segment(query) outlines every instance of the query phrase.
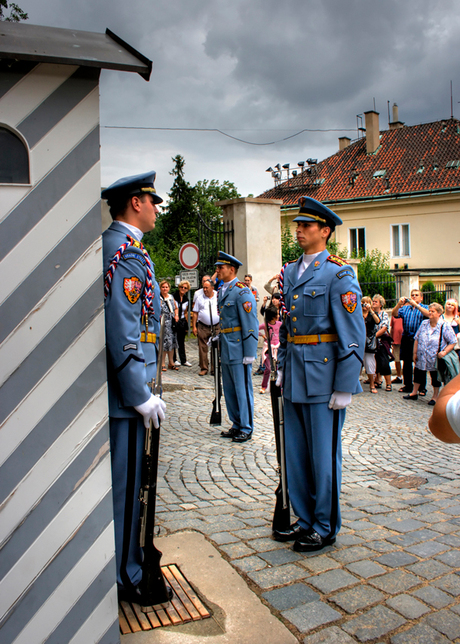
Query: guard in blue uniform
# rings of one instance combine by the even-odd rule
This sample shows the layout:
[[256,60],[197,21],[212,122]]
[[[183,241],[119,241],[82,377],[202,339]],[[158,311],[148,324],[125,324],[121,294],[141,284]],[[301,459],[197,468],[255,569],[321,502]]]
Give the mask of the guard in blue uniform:
[[216,266],[217,278],[224,281],[218,292],[218,305],[220,316],[220,350],[223,388],[228,415],[232,423],[230,430],[221,432],[221,437],[230,438],[235,442],[240,443],[250,440],[253,430],[253,407],[252,366],[257,352],[258,336],[258,322],[255,299],[250,289],[237,279],[237,270],[242,264],[238,259],[219,250]]
[[336,214],[316,200],[302,196],[298,215],[294,220],[297,224],[297,241],[305,252],[298,260],[285,265],[280,273],[281,303],[284,319],[280,332],[278,384],[283,385],[287,475],[290,500],[298,521],[285,532],[274,531],[274,538],[281,541],[295,540],[294,549],[302,552],[315,551],[333,543],[341,524],[339,501],[341,482],[341,431],[345,417],[345,408],[351,401],[352,394],[362,391],[359,381],[365,342],[365,331],[361,307],[361,291],[353,269],[341,258],[330,255],[326,248],[326,243],[335,227],[343,222]]
[[153,262],[141,242],[143,234],[154,229],[158,204],[163,202],[154,189],[155,172],[121,179],[102,192],[102,198],[107,199],[114,222],[103,234],[103,252],[110,433],[117,575],[119,597],[143,604],[143,599],[138,586],[141,580],[143,554],[139,544],[139,492],[141,485],[141,464],[144,446],[145,429],[152,418],[155,427],[164,419],[165,403],[158,397],[152,395],[148,383],[156,376],[157,358],[157,342],[160,320],[160,292],[155,278]]

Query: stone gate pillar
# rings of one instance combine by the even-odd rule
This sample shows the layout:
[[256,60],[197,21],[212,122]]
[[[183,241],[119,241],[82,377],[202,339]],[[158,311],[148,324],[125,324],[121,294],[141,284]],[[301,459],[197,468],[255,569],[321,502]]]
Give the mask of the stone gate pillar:
[[260,297],[259,310],[265,293],[263,286],[267,281],[280,271],[282,266],[281,247],[281,221],[280,208],[283,202],[279,200],[258,198],[237,198],[216,203],[223,209],[223,216],[224,222],[232,221],[234,230],[234,254],[243,264],[237,274],[242,281],[245,274],[250,273],[253,277],[253,285],[258,289]]

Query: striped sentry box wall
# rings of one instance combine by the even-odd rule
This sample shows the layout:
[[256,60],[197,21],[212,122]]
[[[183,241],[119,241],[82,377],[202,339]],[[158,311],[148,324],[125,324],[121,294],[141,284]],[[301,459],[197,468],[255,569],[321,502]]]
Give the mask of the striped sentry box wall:
[[0,75],[0,125],[9,128],[20,137],[29,153],[30,185],[0,185],[0,363],[1,367],[0,412],[0,636],[1,644],[43,642],[119,642],[118,636],[106,379],[101,244],[100,166],[99,159],[99,69],[69,65],[31,64],[21,66],[21,73]]
[[[119,643],[106,379],[102,267],[99,136],[99,76],[101,68],[135,71],[148,81],[152,63],[113,33],[98,34],[12,23],[1,23],[0,48],[0,153],[0,280],[0,641],[4,644]],[[3,144],[11,135],[24,151],[29,165],[29,182],[13,184],[9,179],[10,152]]]

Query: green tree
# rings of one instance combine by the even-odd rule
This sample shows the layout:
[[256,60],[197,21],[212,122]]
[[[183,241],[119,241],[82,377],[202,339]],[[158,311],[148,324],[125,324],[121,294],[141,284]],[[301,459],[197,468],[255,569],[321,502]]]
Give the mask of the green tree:
[[[5,0],[0,0],[0,21],[18,22],[22,20],[28,20],[28,14],[23,11],[16,3]],[[10,12],[8,16],[4,14],[9,8]]]
[[181,155],[177,155],[172,159],[174,166],[170,174],[175,178],[168,196],[168,203],[161,208],[162,212],[158,215],[155,230],[144,235],[143,242],[154,260],[155,264],[155,272],[157,277],[173,277],[182,270],[178,257],[181,246],[188,242],[198,243],[197,213],[199,212],[209,226],[221,220],[222,216],[221,209],[214,203],[227,199],[235,198],[240,196],[236,187],[231,181],[224,181],[221,185],[218,180],[199,180],[195,186],[191,186],[185,179],[185,160]]
[[420,290],[424,295],[423,300],[425,304],[429,305],[436,302],[444,306],[447,295],[445,292],[436,292],[436,288],[434,283],[429,280],[422,285]]
[[281,234],[282,265],[283,265],[287,262],[293,261],[299,257],[303,252],[297,241],[292,234],[287,220],[286,219],[282,227]]
[[216,180],[200,180],[194,187],[197,210],[206,223],[211,224],[221,220],[222,216],[221,207],[214,205],[219,201],[236,198],[241,196],[233,183],[226,180],[221,184]]
[[371,297],[378,293],[384,297],[387,303],[387,307],[394,306],[396,302],[396,289],[395,278],[391,272],[389,263],[390,253],[384,253],[376,249],[364,252],[362,250],[358,255],[360,262],[358,266],[358,278],[361,288],[363,296],[367,296]]

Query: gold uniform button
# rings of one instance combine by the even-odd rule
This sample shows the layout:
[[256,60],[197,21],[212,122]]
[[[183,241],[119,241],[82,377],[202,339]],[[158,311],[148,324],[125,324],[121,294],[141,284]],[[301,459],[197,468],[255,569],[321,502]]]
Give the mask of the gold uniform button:
[[294,317],[292,318],[293,322],[296,322],[298,320],[296,319],[298,318]]
[[324,363],[327,363],[328,362],[328,358],[324,358]]
[[294,327],[293,332],[296,333],[297,331],[296,327],[295,329]]
[[316,292],[314,290],[312,293],[312,296],[315,296]]
[[294,304],[292,307],[291,305],[291,310],[296,310],[294,309],[296,308]]
[[294,300],[298,299],[299,295],[297,294],[296,294],[293,296],[293,299],[296,299]]

